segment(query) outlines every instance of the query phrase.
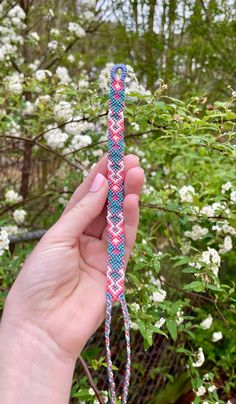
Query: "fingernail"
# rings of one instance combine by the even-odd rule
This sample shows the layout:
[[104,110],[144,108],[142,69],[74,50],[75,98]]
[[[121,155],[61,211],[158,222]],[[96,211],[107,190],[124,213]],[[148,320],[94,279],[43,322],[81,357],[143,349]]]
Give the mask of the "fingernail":
[[90,188],[90,192],[97,192],[102,186],[104,182],[105,178],[101,173],[98,173],[94,179],[92,184]]

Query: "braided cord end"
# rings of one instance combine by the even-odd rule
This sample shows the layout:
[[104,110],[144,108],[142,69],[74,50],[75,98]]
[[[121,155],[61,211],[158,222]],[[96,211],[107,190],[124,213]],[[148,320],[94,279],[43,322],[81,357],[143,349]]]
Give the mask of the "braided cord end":
[[[108,291],[107,294],[106,316],[105,325],[105,340],[107,360],[107,367],[109,383],[110,391],[110,404],[116,404],[116,390],[112,365],[110,342],[111,319],[112,315],[112,302],[113,300],[111,295]],[[129,314],[126,302],[125,295],[121,294],[118,299],[120,303],[124,319],[124,323],[126,344],[127,353],[126,368],[125,375],[123,383],[122,404],[126,404],[128,399],[128,394],[130,381],[131,369],[131,353],[130,334],[129,330],[130,324]]]

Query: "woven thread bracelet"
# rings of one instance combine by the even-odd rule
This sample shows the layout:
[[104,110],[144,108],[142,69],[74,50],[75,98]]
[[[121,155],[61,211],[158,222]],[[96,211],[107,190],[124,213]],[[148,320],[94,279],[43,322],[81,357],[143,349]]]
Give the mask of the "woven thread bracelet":
[[[123,64],[118,64],[113,66],[111,73],[111,79],[109,101],[108,124],[108,158],[107,175],[109,188],[108,193],[107,216],[108,244],[108,257],[107,270],[106,307],[105,338],[108,374],[110,393],[110,400],[111,404],[116,404],[116,390],[112,366],[110,343],[110,335],[112,308],[113,301],[120,301],[122,312],[124,317],[125,335],[127,350],[127,356],[126,369],[123,383],[122,404],[127,403],[129,384],[130,380],[131,356],[129,326],[129,315],[125,299],[124,280],[124,267],[125,235],[123,209],[124,193],[124,118],[125,96],[125,80],[127,72],[127,67]],[[117,77],[117,71],[121,71],[121,75]]]

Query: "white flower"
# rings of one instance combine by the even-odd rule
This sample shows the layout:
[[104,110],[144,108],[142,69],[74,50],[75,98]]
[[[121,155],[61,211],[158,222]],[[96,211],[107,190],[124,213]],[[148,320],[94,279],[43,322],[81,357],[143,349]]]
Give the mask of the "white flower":
[[103,152],[100,148],[100,150],[93,150],[92,152],[93,156],[101,158],[103,156]]
[[230,212],[228,208],[227,210],[227,206],[225,202],[219,203],[221,202],[216,202],[211,205],[204,206],[200,211],[201,214],[208,217],[213,217],[222,212],[223,210],[225,214],[229,214]]
[[195,367],[201,367],[205,360],[205,356],[204,355],[203,350],[200,346],[198,350],[196,362],[193,362],[192,366]]
[[185,237],[191,238],[193,240],[197,240],[202,238],[208,233],[208,229],[206,228],[202,228],[202,227],[198,225],[194,225],[191,231],[187,231],[184,233]]
[[232,185],[232,183],[230,182],[226,182],[226,183],[222,185],[221,190],[222,194],[223,194],[230,189],[231,189]]
[[150,277],[150,282],[154,285],[158,287],[160,289],[162,289],[162,283],[166,282],[165,281],[165,279],[162,275],[160,278],[160,279],[154,277],[151,270],[150,272],[149,270],[148,274]]
[[50,8],[48,11],[48,14],[50,18],[53,18],[55,15],[53,9]]
[[217,224],[212,227],[212,231],[213,230],[217,231],[217,233],[221,233],[222,232],[226,234],[236,235],[236,230],[231,226],[229,224],[227,220],[222,221],[217,222]]
[[69,123],[65,125],[65,131],[69,134],[74,136],[79,134],[81,131],[81,127],[80,122],[71,122],[73,123]]
[[213,217],[214,215],[214,211],[212,207],[213,206],[206,205],[208,206],[204,206],[200,211],[201,214],[206,216],[209,217]]
[[27,212],[23,209],[18,209],[14,211],[13,215],[14,219],[17,224],[21,224],[24,223],[26,215],[27,215]]
[[73,114],[72,107],[71,103],[70,103],[66,101],[60,101],[54,108],[54,113],[57,120],[62,121],[68,121],[72,118]]
[[48,49],[53,50],[57,49],[58,45],[58,41],[56,40],[52,40],[54,41],[50,41],[48,44]]
[[68,138],[68,134],[64,132],[59,128],[55,128],[56,124],[54,125],[52,125],[48,126],[48,132],[45,133],[44,136],[45,139],[49,147],[50,147],[54,150],[58,148],[63,148],[65,143],[66,142]]
[[18,203],[19,202],[23,200],[21,199],[23,199],[21,195],[20,195],[15,191],[11,189],[11,190],[6,191],[5,196],[5,201],[10,204]]
[[220,247],[220,248],[219,252],[223,254],[223,253],[227,253],[228,252],[233,248],[232,241],[231,237],[229,235],[224,238],[223,246],[222,244]]
[[4,252],[4,251],[9,249],[9,244],[10,242],[7,231],[5,229],[1,229],[0,232],[0,256],[2,256]]
[[156,327],[160,329],[162,326],[163,324],[164,326],[165,320],[166,322],[165,318],[161,317],[155,324],[155,328]]
[[104,403],[108,403],[109,397],[108,396],[108,392],[106,391],[102,391]]
[[76,60],[75,59],[74,55],[70,54],[69,56],[68,54],[67,60],[71,63],[72,63]]
[[89,86],[89,82],[87,78],[82,78],[84,79],[79,80],[79,88],[81,89],[90,87]]
[[35,100],[35,104],[37,107],[41,104],[45,104],[49,102],[51,99],[50,95],[42,95],[36,98],[38,99]]
[[8,11],[8,16],[12,18],[17,17],[22,20],[24,20],[26,17],[26,15],[24,11],[20,6],[21,5],[17,5],[10,9],[9,13]]
[[212,392],[216,390],[216,386],[214,384],[212,385],[208,388],[208,392]]
[[52,75],[52,73],[48,70],[46,70],[40,69],[36,71],[35,74],[36,79],[41,82],[42,81],[44,81],[47,77],[51,77]]
[[139,124],[135,123],[137,122],[132,122],[131,125],[134,129],[135,131],[139,131],[140,127]]
[[28,101],[25,102],[25,107],[23,111],[24,115],[31,115],[33,112],[35,108],[34,104],[32,102]]
[[165,290],[161,289],[159,289],[159,290],[152,293],[151,300],[154,302],[163,302],[165,300],[166,296],[166,294],[167,294]]
[[59,197],[58,202],[64,206],[66,206],[66,205],[68,201],[67,194],[63,193],[65,194],[63,194]]
[[95,393],[93,389],[91,387],[90,389],[89,387],[88,392],[90,396],[95,396]]
[[58,66],[56,70],[56,75],[59,79],[62,84],[69,84],[67,83],[71,82],[71,77],[69,76],[68,69],[66,67]]
[[170,172],[170,168],[165,166],[163,166],[163,171],[164,175],[166,175],[167,176]]
[[[90,11],[85,11],[83,14],[83,18],[88,21],[90,21],[94,19],[94,14]],[[90,5],[90,2],[89,3]]]
[[134,330],[138,330],[138,325],[134,322],[130,320],[130,328]]
[[212,266],[211,271],[212,269],[212,271],[216,278],[217,276],[218,278],[219,269],[220,268],[216,266]]
[[40,38],[37,32],[32,32],[31,31],[30,36],[34,41],[38,42],[40,39]]
[[131,303],[130,306],[132,310],[136,312],[140,309],[140,305],[138,303],[134,302],[135,303]]
[[203,396],[206,392],[206,388],[202,385],[201,385],[196,392],[196,396]]
[[177,325],[181,325],[183,323],[184,319],[183,314],[184,316],[184,311],[182,310],[178,310],[176,314],[176,323]]
[[0,61],[4,61],[5,57],[6,57],[6,53],[4,48],[5,47],[1,46],[0,51]]
[[205,330],[207,330],[212,326],[213,320],[212,316],[209,314],[207,318],[200,323],[200,327]]
[[6,231],[8,234],[9,235],[14,235],[18,233],[18,226],[16,225],[7,225],[9,226],[4,226],[2,229]]
[[14,45],[7,43],[3,44],[1,44],[0,51],[0,61],[8,60],[10,56],[17,52],[17,47]]
[[215,214],[216,214],[223,211],[227,213],[228,213],[227,204],[224,202],[215,202],[212,204],[212,208]]
[[51,35],[56,37],[60,35],[60,31],[58,29],[54,28],[53,27],[50,31],[50,33]]
[[76,134],[72,140],[70,147],[71,151],[77,150],[83,147],[85,147],[92,143],[92,140],[90,136],[88,135],[83,135],[77,134],[77,136]]
[[81,38],[86,36],[86,32],[84,30],[78,23],[71,22],[70,21],[68,25],[68,29],[71,33],[75,34],[76,37]]
[[222,332],[220,331],[218,332],[214,332],[212,336],[212,341],[215,342],[216,342],[222,339],[223,337]]
[[215,249],[208,247],[208,250],[203,252],[201,257],[200,260],[201,261],[211,266],[211,269],[215,276],[218,276],[218,272],[221,261],[221,259],[218,253]]
[[230,199],[232,203],[236,203],[236,191],[232,191],[230,195]]
[[193,196],[195,193],[195,192],[194,188],[190,185],[186,186],[184,186],[179,190],[180,198],[181,202],[193,202]]
[[11,76],[7,77],[6,81],[7,83],[8,90],[12,93],[17,95],[22,93],[23,92],[22,79],[23,79],[22,75],[17,72],[14,72]]
[[38,67],[40,64],[40,60],[36,59],[33,63],[31,63],[28,65],[29,67],[32,71],[36,71]]

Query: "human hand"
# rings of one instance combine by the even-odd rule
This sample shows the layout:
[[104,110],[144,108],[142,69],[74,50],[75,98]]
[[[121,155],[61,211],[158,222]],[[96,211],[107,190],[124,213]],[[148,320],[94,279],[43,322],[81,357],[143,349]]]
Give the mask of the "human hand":
[[[105,318],[107,257],[106,202],[108,187],[106,176],[107,156],[104,156],[92,170],[86,179],[76,190],[59,220],[48,230],[26,261],[7,297],[4,312],[3,323],[10,323],[13,328],[22,327],[29,324],[35,331],[39,330],[44,333],[55,342],[62,352],[76,360],[88,339],[96,330]],[[138,199],[144,180],[144,174],[137,157],[133,155],[126,155],[125,160],[125,191],[124,208],[125,230],[125,268],[130,256],[135,241],[139,217]],[[103,174],[97,177],[97,185],[101,188],[96,190],[96,184],[91,185],[97,173]]]

